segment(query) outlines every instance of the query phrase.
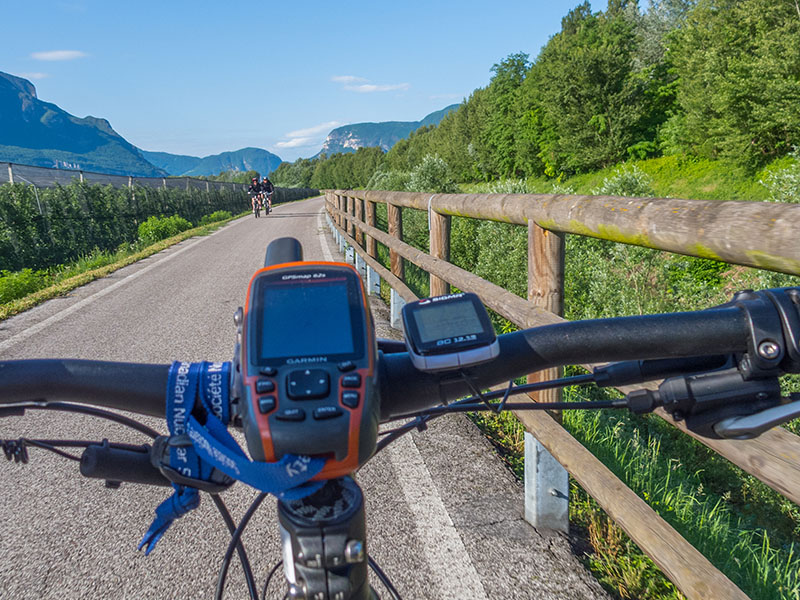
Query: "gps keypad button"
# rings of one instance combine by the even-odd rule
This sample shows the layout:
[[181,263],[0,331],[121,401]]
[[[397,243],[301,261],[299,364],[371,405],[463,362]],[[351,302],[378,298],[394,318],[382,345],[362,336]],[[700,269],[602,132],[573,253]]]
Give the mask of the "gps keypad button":
[[275,414],[275,418],[279,420],[286,421],[302,421],[305,419],[306,415],[304,410],[300,408],[288,408],[282,410]]
[[327,397],[330,391],[330,382],[328,373],[324,370],[320,369],[303,369],[290,372],[287,376],[287,393],[290,398],[295,399],[314,399]]
[[360,393],[356,391],[343,391],[341,396],[342,404],[350,408],[357,408],[360,400]]
[[325,406],[314,409],[313,414],[313,418],[319,420],[334,418],[339,416],[343,414],[343,410],[336,406]]
[[257,393],[269,393],[275,391],[275,385],[273,381],[268,379],[261,379],[256,382],[256,389]]
[[273,410],[276,406],[276,400],[275,396],[266,396],[258,399],[258,407],[260,413],[265,414]]
[[341,381],[342,387],[349,388],[357,388],[361,386],[361,375],[357,373],[342,376]]

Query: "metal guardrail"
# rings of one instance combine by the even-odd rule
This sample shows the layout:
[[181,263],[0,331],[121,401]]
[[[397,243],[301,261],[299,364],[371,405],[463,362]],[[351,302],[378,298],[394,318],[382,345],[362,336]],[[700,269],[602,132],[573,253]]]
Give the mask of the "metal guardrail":
[[[520,327],[533,327],[563,320],[564,232],[800,275],[800,247],[795,243],[796,223],[800,222],[800,206],[765,203],[678,200],[600,196],[462,194],[447,195],[355,190],[326,190],[326,203],[330,224],[341,247],[353,253],[353,261],[366,273],[370,288],[379,275],[392,285],[392,316],[399,319],[400,305],[416,298],[405,284],[402,259],[409,260],[430,274],[431,295],[447,293],[450,285],[479,294],[488,306]],[[526,428],[526,518],[536,526],[567,530],[567,470],[622,528],[645,551],[688,598],[748,598],[549,415],[532,411],[516,414]],[[529,288],[527,301],[448,262],[451,215],[527,225],[529,233]],[[794,502],[800,502],[800,438],[779,427],[749,441],[699,440]],[[402,207],[428,211],[430,227],[430,255],[403,242]],[[388,233],[376,228],[375,203],[387,204]],[[376,260],[376,241],[389,248],[391,269],[387,269]],[[558,376],[550,369],[528,378],[537,381]],[[555,389],[535,395],[542,401],[557,400]],[[662,411],[660,417],[687,431]]]

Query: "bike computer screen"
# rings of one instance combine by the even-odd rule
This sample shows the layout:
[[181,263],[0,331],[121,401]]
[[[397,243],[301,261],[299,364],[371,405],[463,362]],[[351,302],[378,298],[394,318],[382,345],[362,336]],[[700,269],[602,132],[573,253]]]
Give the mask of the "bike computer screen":
[[422,371],[437,371],[464,367],[488,361],[497,356],[499,348],[491,322],[483,305],[475,294],[459,293],[425,299],[404,305],[402,312],[406,344],[414,366]]

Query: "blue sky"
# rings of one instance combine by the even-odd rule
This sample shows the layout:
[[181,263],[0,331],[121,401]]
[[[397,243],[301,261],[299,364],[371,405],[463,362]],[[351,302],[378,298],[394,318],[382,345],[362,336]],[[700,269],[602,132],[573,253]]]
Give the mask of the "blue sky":
[[[514,52],[526,52],[534,59],[549,37],[560,30],[560,20],[579,0],[480,2],[471,0],[382,2],[344,1],[283,2],[238,0],[215,2],[172,0],[126,2],[91,0],[5,0],[0,6],[4,23],[0,43],[0,70],[28,78],[35,84],[40,99],[56,104],[74,115],[106,118],[123,138],[146,150],[203,156],[250,146],[265,148],[288,160],[315,155],[330,130],[342,124],[369,121],[413,121],[464,98],[490,81],[492,65]],[[605,10],[606,0],[592,2],[592,10]]]

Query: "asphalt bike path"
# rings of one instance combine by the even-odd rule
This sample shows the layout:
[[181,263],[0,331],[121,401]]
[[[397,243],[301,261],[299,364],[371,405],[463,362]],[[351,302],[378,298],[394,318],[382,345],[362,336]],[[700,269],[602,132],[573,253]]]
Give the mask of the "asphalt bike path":
[[[427,431],[406,436],[377,456],[357,474],[367,502],[368,548],[405,599],[602,598],[607,596],[574,556],[566,536],[535,531],[522,520],[522,487],[502,465],[489,444],[463,416],[436,419]],[[0,323],[0,359],[60,357],[158,363],[180,360],[231,360],[234,341],[233,313],[243,302],[251,274],[262,266],[267,244],[278,237],[293,236],[302,241],[306,260],[342,260],[324,224],[322,198],[277,206],[269,217],[237,219],[209,236],[191,239]],[[32,448],[30,465],[4,464],[0,468],[0,510],[4,516],[0,547],[0,599],[55,598],[211,598],[229,535],[213,504],[206,496],[198,509],[174,523],[149,558],[135,548],[152,520],[155,507],[170,494],[169,489],[125,484],[118,490],[106,489],[101,481],[80,477],[77,464]],[[30,411],[24,418],[13,417],[0,420],[0,437],[68,438],[143,443],[148,440],[119,426],[85,416]],[[281,554],[274,499],[268,499],[246,529],[244,540],[259,585]],[[237,521],[257,493],[238,483],[222,496]],[[247,590],[236,558],[226,588],[228,598],[247,598]],[[386,308],[373,302],[380,337],[399,337],[388,325]],[[283,598],[284,588],[281,580],[270,586],[268,598]],[[161,420],[143,418],[152,428],[167,429]],[[378,581],[374,587],[387,598]]]

